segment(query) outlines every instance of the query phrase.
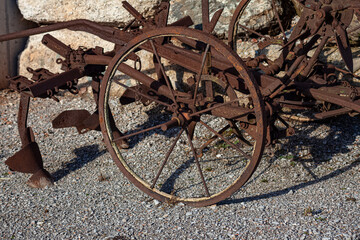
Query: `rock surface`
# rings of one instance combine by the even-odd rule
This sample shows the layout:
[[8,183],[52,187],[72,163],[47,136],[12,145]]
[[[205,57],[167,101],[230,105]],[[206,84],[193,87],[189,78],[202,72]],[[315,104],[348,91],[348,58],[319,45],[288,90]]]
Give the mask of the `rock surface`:
[[[245,9],[243,17],[243,24],[247,26],[251,26],[251,28],[256,29],[268,27],[274,18],[275,17],[272,11],[270,11],[272,7],[270,0],[260,0],[256,1],[252,0],[249,4]],[[239,5],[239,1],[231,0],[209,0],[210,15],[210,19],[216,11],[220,9],[224,8],[224,10],[214,31],[219,35],[223,35],[226,37],[231,19],[232,19],[235,9]],[[195,24],[201,24],[202,20],[201,1],[174,0],[171,1],[170,18],[170,22],[179,19],[185,15],[189,15],[193,20]],[[276,0],[276,4],[279,6],[284,6],[284,2],[288,2],[289,1]],[[280,11],[283,11],[283,8],[280,8]]]
[[[19,7],[25,19],[40,23],[50,23],[66,21],[77,19],[86,19],[98,22],[117,24],[121,25],[132,20],[134,18],[122,7],[122,1],[118,0],[109,0],[105,1],[99,0],[86,1],[78,0],[64,0],[60,1],[56,0],[49,0],[45,1],[41,0],[18,0]],[[158,5],[160,4],[161,0],[128,0],[129,3],[141,13],[147,16],[151,16]]]
[[[77,19],[86,19],[94,21],[119,26],[123,26],[134,18],[123,8],[121,1],[117,0],[102,1],[96,0],[89,1],[71,0],[56,1],[52,0],[47,1],[35,0],[18,0],[19,7],[25,19],[44,24],[58,22],[67,21]],[[177,0],[170,0],[171,6],[169,21],[173,22],[187,15],[191,16],[196,24],[201,24],[201,1]],[[224,8],[223,12],[215,30],[218,34],[222,35],[227,33],[229,24],[235,10],[239,3],[239,0],[209,0],[210,10],[210,17],[219,9]],[[256,13],[257,24],[255,28],[263,24],[267,25],[270,20],[274,18],[273,14],[269,13],[271,6],[271,0],[259,0],[254,2],[247,13],[249,20],[251,14]],[[140,0],[142,1],[129,0],[128,2],[136,9],[145,16],[152,16],[155,10],[161,1],[159,0]],[[277,0],[277,3],[285,2],[282,0]],[[255,17],[251,15],[251,20]]]
[[297,0],[291,0],[294,5],[295,8],[298,15],[301,15],[301,13],[303,9],[303,8]]
[[[60,69],[61,65],[56,63],[56,60],[61,57],[61,56],[51,50],[41,43],[41,40],[44,34],[39,35],[31,36],[28,41],[27,48],[23,51],[19,57],[19,74],[29,78],[33,75],[26,70],[28,66],[33,69],[45,68],[54,73],[59,73],[63,71]],[[114,44],[101,39],[94,35],[82,32],[76,32],[64,29],[66,30],[63,30],[52,32],[50,34],[64,43],[74,49],[78,49],[80,46],[88,48],[92,48],[96,46],[100,46],[103,47],[105,51],[109,51],[113,49]],[[87,82],[87,78],[80,79],[80,84]]]
[[[30,36],[27,47],[20,56],[20,61],[19,74],[28,77],[32,76],[27,72],[26,68],[30,67],[34,69],[41,68],[46,68],[55,73],[60,72],[61,65],[56,63],[56,59],[60,58],[61,56],[51,50],[41,43],[42,37],[46,34],[38,34],[40,35]],[[113,49],[114,44],[101,39],[94,35],[82,32],[76,32],[64,29],[66,30],[63,30],[52,32],[50,34],[67,45],[70,45],[71,48],[76,49],[80,47],[92,48],[98,45],[103,47],[105,51],[109,51]]]
[[[33,21],[45,23],[55,22],[83,18],[100,22],[111,23],[115,25],[121,25],[132,19],[122,6],[121,1],[112,0],[102,4],[98,1],[85,2],[75,1],[43,1],[33,0],[31,1],[19,0],[18,4],[25,18]],[[27,47],[20,57],[19,68],[19,74],[30,78],[30,74],[26,70],[27,66],[34,69],[41,68],[46,68],[53,72],[60,72],[60,67],[55,61],[59,56],[41,44],[42,34],[30,37]],[[90,47],[101,46],[107,50],[111,50],[112,44],[93,35],[81,32],[75,32],[67,30],[63,30],[50,33],[55,37],[76,49],[80,46]],[[169,24],[187,15],[191,16],[196,24],[201,24],[201,1],[172,0],[169,18]],[[256,5],[251,3],[247,9],[245,17],[245,24],[252,24],[257,27],[263,27],[269,23],[265,20],[274,18],[273,14],[268,14],[271,7],[270,0],[260,0]],[[238,1],[210,0],[210,16],[221,7],[225,9],[216,28],[215,32],[219,34],[223,34],[227,33],[229,24],[234,11],[238,4]],[[156,6],[162,1],[159,0],[149,0],[145,1],[129,1],[135,8],[146,15],[151,15]]]
[[[188,15],[193,19],[195,25],[201,24],[202,20],[201,1],[176,0],[171,1],[171,5],[169,17],[169,21],[170,23],[181,18],[182,17]],[[224,8],[224,10],[214,31],[219,34],[223,34],[227,32],[230,21],[239,1],[229,0],[231,1],[221,0],[210,0],[209,5],[210,19],[216,11],[220,9]]]
[[[348,31],[351,31],[357,28],[360,24],[360,16],[358,17],[356,17],[354,16],[353,20],[348,29]],[[356,42],[360,43],[360,29],[355,30],[357,31],[352,32],[349,36],[352,41],[358,41]]]

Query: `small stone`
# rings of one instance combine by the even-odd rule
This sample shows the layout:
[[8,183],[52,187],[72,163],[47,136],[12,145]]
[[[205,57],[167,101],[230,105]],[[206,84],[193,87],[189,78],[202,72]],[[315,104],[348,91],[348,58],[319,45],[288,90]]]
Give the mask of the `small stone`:
[[155,199],[153,202],[155,206],[159,206],[161,203],[161,202]]
[[360,58],[355,58],[354,61],[354,66],[353,64],[354,68],[353,66],[354,72],[356,72],[360,70]]
[[265,206],[261,205],[257,208],[261,211],[264,211],[265,210]]
[[192,214],[192,212],[188,212],[187,211],[186,216],[191,216]]
[[213,206],[212,204],[209,208],[213,210],[215,210],[217,206],[215,203]]
[[[116,23],[120,25],[131,21],[132,17],[128,11],[122,6],[122,1],[114,0],[100,1],[65,1],[49,0],[45,1],[41,0],[19,0],[18,3],[21,12],[24,16],[24,18],[35,22],[39,22],[43,23],[46,22],[50,23],[67,21],[77,19],[85,19],[110,23]],[[130,0],[129,3],[138,11],[146,16],[153,15],[154,11],[161,1],[159,0],[141,0],[143,1]]]
[[87,93],[88,89],[87,87],[83,87],[79,89],[79,94],[82,95],[86,93]]

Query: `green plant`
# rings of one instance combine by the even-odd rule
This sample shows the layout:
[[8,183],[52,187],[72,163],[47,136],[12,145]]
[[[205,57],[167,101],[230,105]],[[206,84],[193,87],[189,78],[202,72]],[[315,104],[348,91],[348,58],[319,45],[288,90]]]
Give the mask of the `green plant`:
[[315,219],[319,221],[325,221],[327,219],[323,217],[316,217]]
[[305,209],[304,212],[304,216],[313,216],[313,212],[314,212],[312,208],[310,207],[309,207]]
[[205,171],[210,172],[214,171],[213,170],[213,169],[214,168],[209,167],[205,168]]
[[217,148],[221,148],[225,149],[230,147],[230,145],[224,142],[220,143],[216,145]]

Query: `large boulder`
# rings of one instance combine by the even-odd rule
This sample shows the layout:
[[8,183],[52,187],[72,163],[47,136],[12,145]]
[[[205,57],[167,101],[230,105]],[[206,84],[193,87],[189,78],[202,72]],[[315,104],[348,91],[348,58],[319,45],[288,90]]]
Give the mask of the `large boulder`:
[[[54,1],[52,0],[43,1],[37,0],[18,0],[20,8],[25,18],[40,23],[51,23],[83,18],[116,26],[120,26],[133,19],[122,6],[121,0],[111,0],[105,1],[93,0],[89,1],[71,0]],[[27,66],[34,69],[41,68],[46,68],[55,73],[60,71],[60,66],[56,64],[56,60],[59,56],[41,44],[41,39],[43,35],[39,35],[30,37],[27,48],[20,56],[20,74],[29,77],[31,76],[26,70]],[[90,47],[101,46],[110,51],[114,45],[90,34],[65,30],[61,30],[51,33],[56,38],[75,49],[81,46]],[[169,24],[187,15],[191,16],[196,24],[201,24],[201,1],[177,0],[171,0],[171,7],[169,17]],[[270,0],[251,0],[256,4],[251,4],[246,13],[247,24],[254,24],[255,27],[261,28],[269,24],[268,18],[273,20],[274,16],[269,14],[271,7]],[[227,33],[229,24],[233,14],[239,2],[238,0],[210,0],[210,16],[221,7],[225,9],[215,30],[218,34],[223,34]],[[162,0],[128,0],[138,11],[147,16],[151,15]],[[284,0],[276,0],[280,6]]]
[[[169,18],[169,23],[179,19],[185,15],[189,15],[193,20],[196,25],[201,24],[202,20],[201,1],[199,0],[195,1],[183,0],[170,0],[171,4]],[[209,0],[210,17],[218,10],[223,8],[224,10],[215,29],[215,32],[220,35],[227,33],[230,21],[235,10],[239,2],[238,0]]]
[[298,15],[302,15],[301,14],[303,10],[303,6],[296,0],[291,0],[293,3],[295,8]]
[[[41,0],[18,0],[19,7],[25,19],[44,24],[67,21],[77,19],[86,19],[115,26],[123,26],[134,18],[123,8],[121,0],[109,0],[105,1],[99,0],[92,0],[88,1],[78,0],[49,0],[45,1]],[[201,1],[177,0],[170,0],[171,6],[169,17],[169,23],[173,22],[187,15],[191,16],[196,24],[201,24]],[[210,10],[210,17],[219,9],[223,8],[224,10],[220,19],[216,27],[215,32],[220,35],[226,35],[227,33],[229,24],[235,10],[239,3],[239,0],[209,0]],[[274,19],[268,14],[271,7],[271,0],[251,0],[255,3],[250,6],[249,14],[256,10],[256,17],[259,23],[258,25],[267,24],[269,19]],[[127,0],[132,6],[145,16],[152,16],[162,0]],[[275,0],[280,4],[289,1],[285,0]]]
[[[60,55],[54,52],[41,43],[42,37],[46,34],[38,34],[40,35],[30,36],[27,47],[21,54],[19,58],[20,63],[19,68],[19,74],[28,78],[32,78],[32,74],[27,71],[28,66],[33,69],[45,68],[54,73],[62,73],[61,65],[56,63],[56,60],[60,58],[63,59]],[[50,34],[73,49],[84,48],[92,48],[99,46],[103,47],[105,52],[113,50],[114,44],[91,34],[83,32],[76,32],[64,29],[66,30],[62,30],[51,32]],[[153,59],[151,54],[142,51],[140,54],[142,70],[151,74],[155,74]],[[91,77],[84,77],[79,80],[79,84],[78,86],[82,93],[86,91],[91,92],[90,83]],[[124,89],[120,88],[116,88],[114,89],[120,96]],[[130,79],[127,81],[129,85],[132,83]],[[129,78],[125,76],[121,76],[125,79]],[[168,74],[174,74],[173,71]]]
[[[60,65],[56,63],[56,59],[60,58],[61,56],[51,50],[41,43],[42,38],[44,34],[32,36],[29,39],[27,47],[21,54],[19,60],[20,60],[19,73],[24,76],[31,77],[31,74],[27,72],[26,68],[29,67],[33,69],[42,68],[46,68],[54,73],[61,72]],[[80,46],[88,48],[92,48],[96,46],[100,46],[104,48],[105,51],[109,51],[113,49],[114,45],[112,43],[105,41],[94,35],[82,32],[74,32],[67,29],[63,30],[52,32],[50,34],[67,45],[74,49],[78,49]]]
[[[250,27],[256,30],[265,28],[275,23],[275,16],[273,11],[271,11],[272,7],[271,0],[252,0],[247,7],[242,18],[243,20],[242,24]],[[228,28],[236,8],[240,2],[239,0],[209,0],[210,16],[211,16],[219,9],[223,8],[224,10],[214,31],[220,36],[227,37]],[[177,0],[171,0],[170,17],[170,22],[174,21],[186,15],[191,16],[195,24],[201,24],[202,20],[201,1]],[[289,18],[293,18],[294,9],[292,4],[287,0],[276,0],[276,3],[279,7],[281,15],[283,12],[290,13]]]
[[[28,42],[27,47],[21,54],[19,58],[19,74],[28,78],[31,78],[32,74],[27,71],[28,66],[33,69],[45,68],[54,73],[58,73],[62,72],[61,65],[57,64],[56,60],[62,57],[51,50],[41,43],[41,40],[44,34],[39,35],[31,36]],[[58,31],[52,32],[50,34],[72,48],[77,50],[81,45],[81,47],[92,48],[96,46],[100,46],[104,48],[105,51],[109,51],[113,49],[114,44],[103,40],[98,37],[91,34],[86,33],[82,32],[75,32],[68,30],[62,30]],[[86,77],[79,80],[79,86],[87,88],[90,78]]]
[[[134,18],[123,8],[121,0],[87,0],[89,1],[80,0],[18,0],[18,4],[22,14],[23,14],[24,18],[41,24],[67,21],[77,19],[86,19],[97,22],[106,23],[113,25],[123,25]],[[129,3],[136,9],[145,16],[149,16],[153,15],[156,8],[161,2],[161,0],[128,0]]]

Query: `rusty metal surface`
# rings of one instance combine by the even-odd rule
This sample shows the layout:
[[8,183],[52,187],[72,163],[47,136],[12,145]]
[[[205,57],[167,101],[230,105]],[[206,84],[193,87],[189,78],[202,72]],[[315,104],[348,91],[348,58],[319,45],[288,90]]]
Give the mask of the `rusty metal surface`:
[[[269,146],[278,139],[295,135],[295,131],[279,114],[283,108],[313,111],[315,119],[324,119],[346,114],[353,115],[360,112],[359,88],[346,81],[345,77],[360,78],[353,73],[353,44],[349,40],[349,33],[357,29],[348,29],[353,18],[360,18],[360,5],[357,1],[345,0],[297,0],[304,9],[297,24],[290,31],[281,12],[277,10],[275,0],[269,0],[279,29],[276,36],[239,24],[247,7],[256,0],[241,0],[236,9],[229,26],[228,47],[212,34],[223,10],[218,10],[210,20],[208,0],[202,0],[202,32],[189,28],[194,22],[187,16],[171,24],[167,23],[170,5],[163,1],[153,18],[145,18],[127,2],[123,1],[123,7],[135,18],[129,25],[122,29],[105,26],[86,20],[74,20],[0,36],[0,42],[66,28],[71,30],[91,33],[114,44],[114,49],[107,53],[99,46],[89,49],[73,49],[47,33],[41,41],[44,45],[61,56],[57,63],[61,65],[62,73],[52,73],[46,69],[27,69],[33,75],[31,79],[20,76],[10,78],[10,87],[21,94],[18,121],[18,127],[22,144],[21,150],[5,162],[12,170],[33,174],[28,183],[31,187],[44,187],[52,184],[51,175],[44,169],[40,152],[31,129],[27,125],[28,111],[31,97],[50,98],[58,102],[57,95],[65,90],[78,95],[78,79],[85,76],[91,78],[94,100],[97,107],[93,114],[84,109],[61,112],[53,121],[53,128],[75,127],[80,134],[93,130],[102,131],[107,146],[115,162],[126,177],[147,194],[162,201],[184,202],[194,206],[205,206],[225,199],[245,184],[255,170],[261,159],[265,145]],[[128,141],[138,135],[157,129],[166,132],[180,127],[181,131],[167,153],[152,183],[146,184],[130,171],[124,159],[119,155],[120,149],[132,148]],[[185,133],[198,170],[205,197],[177,197],[154,188],[179,138]],[[206,149],[218,138],[250,161],[243,174],[225,189],[214,193],[210,190],[201,165],[201,159]],[[172,117],[161,124],[127,134],[122,133],[107,101],[112,81],[124,88],[125,92],[118,99],[118,104],[123,106],[135,103],[146,105],[153,103],[161,104]],[[266,54],[241,59],[236,53],[238,39],[249,37],[255,39],[256,46],[261,50],[273,45],[281,45],[281,54],[274,60],[270,60]],[[194,74],[187,79],[188,90],[174,89],[161,59]],[[319,60],[325,48],[331,44],[336,44],[347,70]],[[245,133],[256,142],[252,155],[248,154],[224,136],[230,128],[242,146],[250,144],[241,133]],[[200,125],[214,134],[198,148],[193,146],[194,133]],[[156,77],[141,70],[140,50],[151,54]],[[228,124],[217,132],[200,119],[205,115],[226,119]],[[119,80],[112,80],[118,71],[137,81],[137,86],[129,87]],[[223,93],[226,97],[215,96],[218,88],[224,89]],[[134,66],[128,65],[127,60],[134,61]],[[282,124],[283,129],[276,125],[277,120]],[[142,26],[135,29],[132,24]],[[242,100],[238,94],[245,96]]]

